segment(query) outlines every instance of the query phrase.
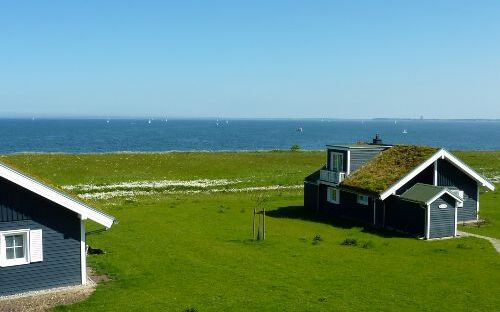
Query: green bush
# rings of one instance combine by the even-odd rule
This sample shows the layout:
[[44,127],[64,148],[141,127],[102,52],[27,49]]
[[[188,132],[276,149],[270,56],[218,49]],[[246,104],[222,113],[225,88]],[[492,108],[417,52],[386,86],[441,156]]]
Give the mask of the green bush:
[[374,247],[374,245],[372,241],[370,240],[368,241],[364,241],[361,246],[362,248],[366,249],[370,249]]
[[290,148],[291,151],[296,152],[294,151],[298,151],[302,148],[297,144],[293,144]]
[[358,244],[358,242],[356,238],[348,238],[344,239],[344,241],[342,241],[341,245],[350,246],[357,246]]

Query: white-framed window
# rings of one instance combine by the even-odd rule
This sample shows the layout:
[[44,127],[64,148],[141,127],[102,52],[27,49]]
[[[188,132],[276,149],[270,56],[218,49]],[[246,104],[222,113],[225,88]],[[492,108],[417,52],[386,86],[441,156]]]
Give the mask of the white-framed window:
[[343,155],[342,153],[332,152],[330,158],[331,156],[331,170],[334,171],[339,172],[343,172]]
[[364,195],[362,195],[358,194],[357,197],[357,203],[360,204],[364,205],[368,205],[368,196]]
[[20,230],[4,231],[0,232],[0,267],[4,267],[27,264],[31,262],[36,262],[43,261],[42,234],[42,229],[37,230],[21,229]]
[[463,190],[455,189],[450,189],[450,192],[461,199],[462,199],[462,202],[457,202],[457,206],[458,208],[463,207],[464,193],[464,191]]
[[328,187],[327,190],[327,201],[334,204],[339,204],[340,198],[340,192],[338,188],[330,187]]

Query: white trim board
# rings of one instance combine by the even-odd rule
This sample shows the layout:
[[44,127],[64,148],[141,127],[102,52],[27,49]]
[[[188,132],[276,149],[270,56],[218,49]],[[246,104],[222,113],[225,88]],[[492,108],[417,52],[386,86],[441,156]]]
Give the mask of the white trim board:
[[435,196],[426,202],[425,204],[428,205],[432,203],[437,199],[441,197],[445,193],[449,195],[457,201],[459,202],[463,202],[463,199],[462,199],[449,191],[448,189],[444,189]]
[[380,195],[380,199],[384,200],[388,197],[394,194],[401,187],[440,158],[442,159],[446,159],[465,173],[470,177],[482,185],[493,191],[495,187],[492,183],[488,181],[453,155],[449,152],[443,149],[441,149],[417,167],[386,190]]
[[87,218],[108,228],[112,226],[115,220],[112,216],[106,214],[68,196],[46,185],[27,176],[20,172],[0,163],[0,176],[24,188],[45,198],[70,210],[78,214],[83,219],[87,219]]

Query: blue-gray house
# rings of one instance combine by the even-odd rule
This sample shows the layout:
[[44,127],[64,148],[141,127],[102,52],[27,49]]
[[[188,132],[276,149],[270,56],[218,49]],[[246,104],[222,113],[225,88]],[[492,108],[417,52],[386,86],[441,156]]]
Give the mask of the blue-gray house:
[[446,150],[423,146],[407,145],[384,145],[378,134],[372,143],[343,144],[327,145],[327,164],[304,180],[304,206],[315,211],[323,211],[336,216],[360,221],[377,227],[397,230],[428,239],[456,236],[457,224],[477,221],[479,214],[479,191],[481,186],[494,191],[494,185]]
[[8,295],[37,290],[83,284],[87,283],[86,266],[86,252],[85,223],[86,219],[92,220],[110,229],[115,218],[88,206],[4,164],[0,164],[0,296]]

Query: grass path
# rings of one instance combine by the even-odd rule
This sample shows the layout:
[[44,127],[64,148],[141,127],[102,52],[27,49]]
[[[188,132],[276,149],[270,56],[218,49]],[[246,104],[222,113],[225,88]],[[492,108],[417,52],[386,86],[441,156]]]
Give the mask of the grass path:
[[466,232],[460,231],[458,232],[460,236],[465,236],[465,237],[469,236],[478,238],[486,240],[490,242],[498,253],[500,253],[500,240],[498,239],[480,235]]

